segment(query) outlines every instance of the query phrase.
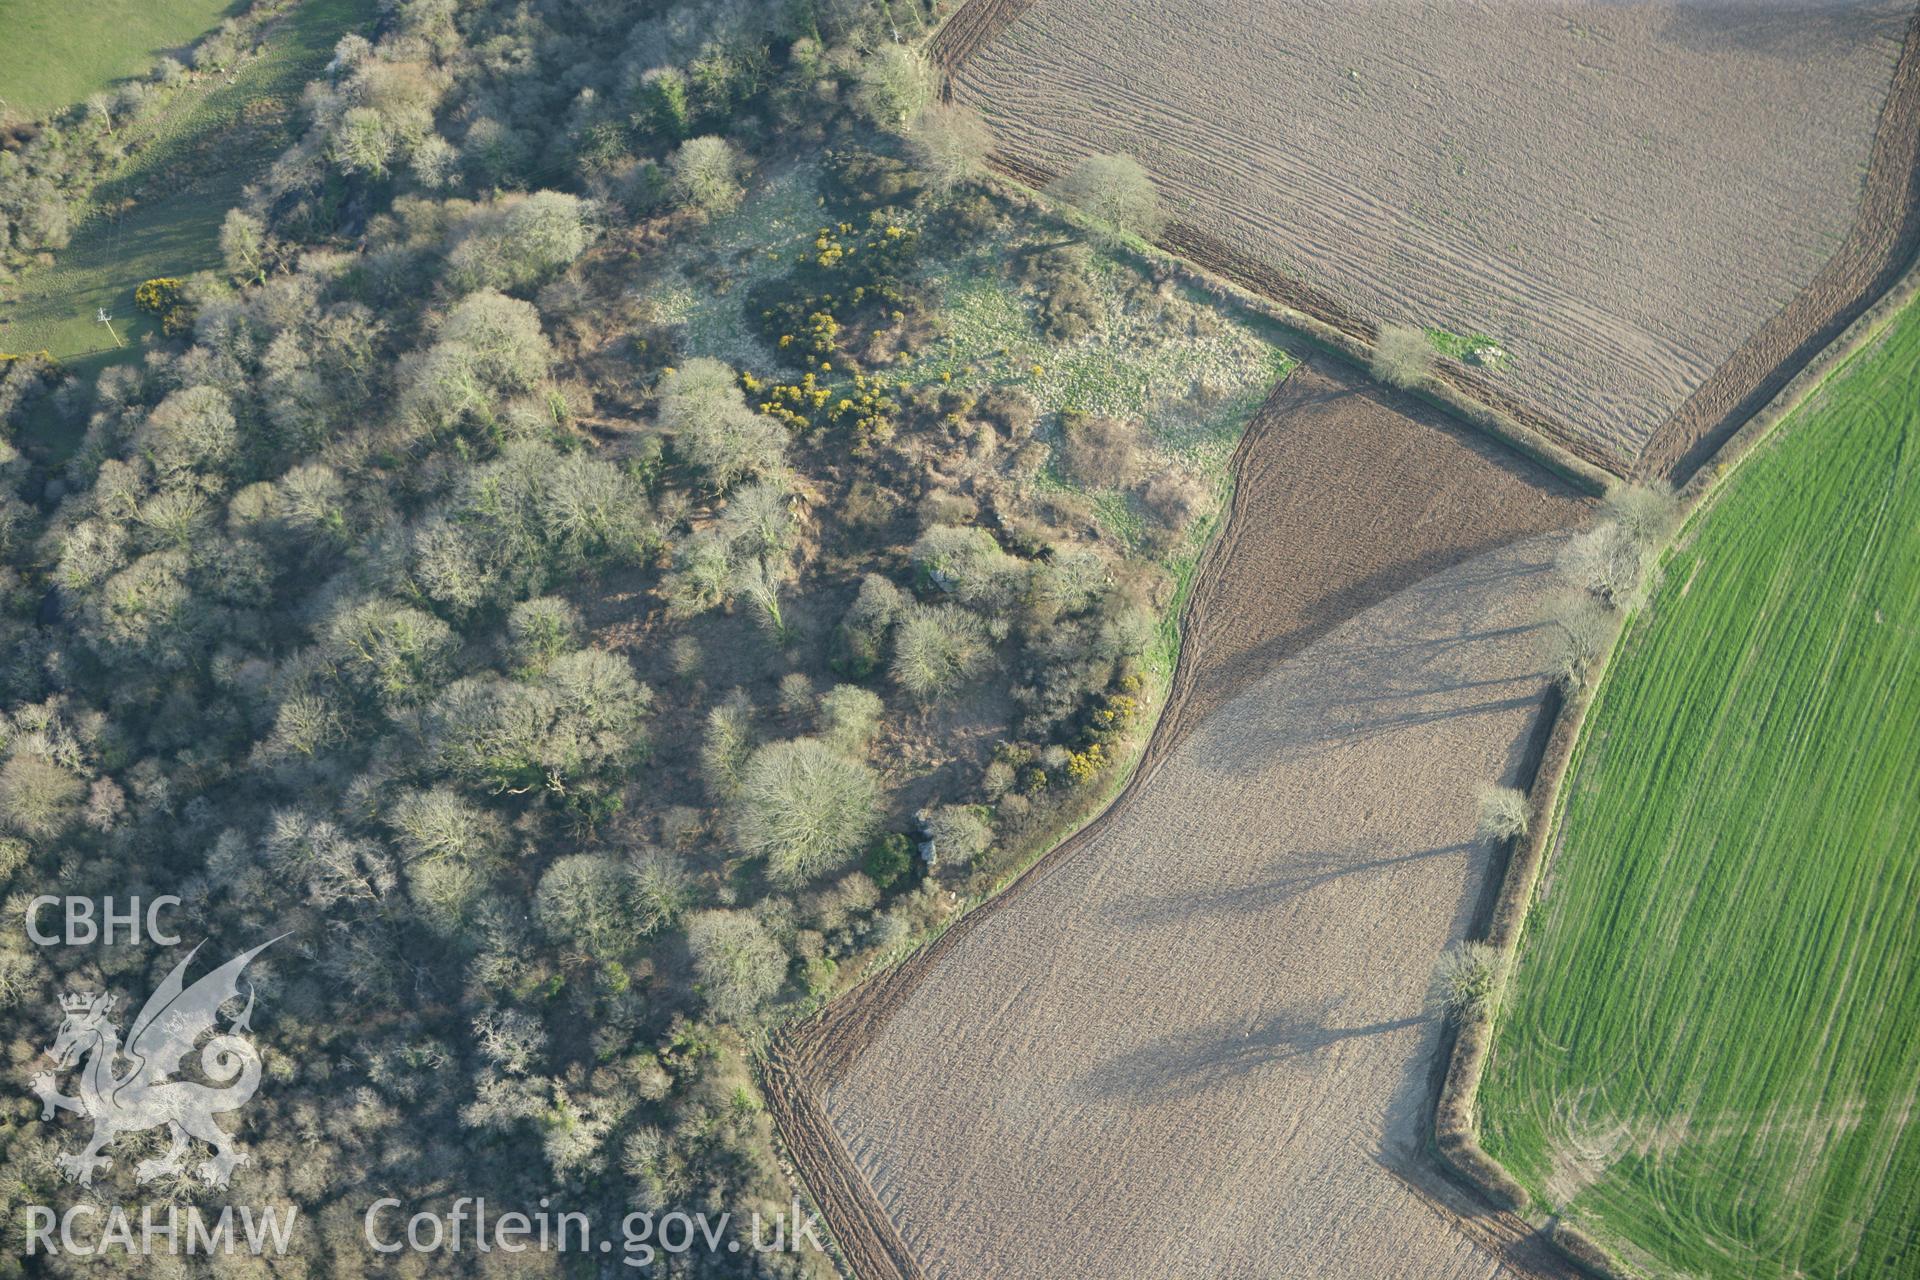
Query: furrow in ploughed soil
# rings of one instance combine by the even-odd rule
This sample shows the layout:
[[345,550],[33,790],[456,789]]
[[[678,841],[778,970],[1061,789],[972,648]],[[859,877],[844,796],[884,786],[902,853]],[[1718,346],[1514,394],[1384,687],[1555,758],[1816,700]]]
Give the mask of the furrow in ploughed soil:
[[1747,420],[1779,392],[1793,376],[1896,282],[1920,252],[1920,11],[1910,21],[1890,93],[1874,137],[1859,210],[1844,242],[1813,282],[1742,345],[1653,435],[1638,461],[1635,475],[1684,485]]
[[779,1124],[860,1276],[1482,1276],[1559,1273],[1522,1223],[1488,1211],[1438,1176],[1424,1153],[1441,1027],[1422,1007],[1433,960],[1478,912],[1493,856],[1472,834],[1477,787],[1529,771],[1545,688],[1535,633],[1556,531],[1582,519],[1583,503],[1534,466],[1340,369],[1307,364],[1276,392],[1242,442],[1233,512],[1199,574],[1172,699],[1138,776],[1113,808],[936,944],[780,1037],[768,1077]]
[[[1035,0],[972,0],[944,24],[928,46],[928,57],[941,72],[949,74],[1014,21],[1033,4]],[[949,86],[943,85],[943,97],[950,97]]]
[[956,15],[949,93],[988,118],[1003,166],[1032,175],[1060,172],[1090,151],[1130,151],[1152,172],[1179,218],[1169,246],[1248,286],[1364,338],[1382,321],[1488,334],[1510,354],[1499,372],[1448,368],[1448,379],[1614,473],[1683,478],[1897,277],[1920,245],[1920,202],[1914,199],[1920,128],[1920,26],[1913,3],[1887,0],[1777,6],[1456,0],[1442,6],[1318,0],[1170,0],[1144,7],[1113,0],[1036,0],[1019,8],[979,0]]

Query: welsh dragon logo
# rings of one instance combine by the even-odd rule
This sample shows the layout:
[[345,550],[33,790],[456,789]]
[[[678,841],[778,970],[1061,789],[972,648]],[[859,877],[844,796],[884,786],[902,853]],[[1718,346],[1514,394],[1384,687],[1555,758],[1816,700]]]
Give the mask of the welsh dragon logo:
[[[214,1152],[196,1171],[211,1186],[225,1188],[234,1169],[250,1159],[214,1121],[213,1114],[235,1110],[252,1098],[261,1077],[261,1060],[248,1035],[254,992],[249,983],[245,1010],[223,1031],[216,1031],[220,1006],[239,997],[238,980],[246,965],[277,938],[240,955],[186,987],[183,975],[199,949],[198,945],[173,969],[136,1016],[124,1048],[111,1014],[118,998],[90,992],[62,996],[65,1018],[49,1053],[61,1073],[80,1063],[77,1098],[60,1093],[55,1072],[40,1072],[30,1083],[43,1104],[42,1120],[52,1119],[61,1110],[83,1113],[94,1121],[93,1137],[81,1153],[59,1155],[57,1164],[70,1179],[89,1186],[96,1171],[111,1168],[111,1158],[101,1154],[118,1136],[168,1126],[173,1146],[162,1156],[141,1161],[135,1172],[140,1183],[179,1173],[186,1164],[190,1139],[207,1144]],[[199,1049],[200,1067],[212,1084],[170,1079],[207,1033],[215,1032]]]

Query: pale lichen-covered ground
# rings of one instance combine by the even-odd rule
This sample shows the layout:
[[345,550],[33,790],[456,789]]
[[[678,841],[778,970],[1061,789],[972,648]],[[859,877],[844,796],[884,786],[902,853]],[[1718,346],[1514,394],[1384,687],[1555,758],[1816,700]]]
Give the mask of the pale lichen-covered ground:
[[1179,216],[1244,254],[1320,288],[1363,316],[1491,337],[1512,354],[1498,382],[1562,424],[1573,441],[1625,468],[1672,413],[1798,292],[1809,289],[1854,226],[1872,139],[1913,7],[1910,3],[1637,3],[1366,0],[1157,0],[1041,0],[963,63],[954,91],[986,115],[1006,152],[1055,172],[1092,150],[1133,152],[1160,178]]

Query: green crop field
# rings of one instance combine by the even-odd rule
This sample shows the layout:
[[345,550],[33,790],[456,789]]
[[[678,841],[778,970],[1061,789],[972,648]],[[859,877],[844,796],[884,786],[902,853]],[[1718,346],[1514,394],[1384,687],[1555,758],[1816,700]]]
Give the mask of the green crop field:
[[244,7],[229,0],[56,0],[9,0],[0,11],[8,32],[0,45],[0,98],[14,115],[31,119],[72,104],[120,79],[145,75],[162,55],[190,44],[230,14]]
[[1853,359],[1732,482],[1672,556],[1650,611],[1633,621],[1589,719],[1563,804],[1561,839],[1527,928],[1480,1099],[1485,1146],[1548,1204],[1660,1276],[1909,1278],[1920,1274],[1920,965],[1920,385],[1920,308],[1909,308],[1877,346]]

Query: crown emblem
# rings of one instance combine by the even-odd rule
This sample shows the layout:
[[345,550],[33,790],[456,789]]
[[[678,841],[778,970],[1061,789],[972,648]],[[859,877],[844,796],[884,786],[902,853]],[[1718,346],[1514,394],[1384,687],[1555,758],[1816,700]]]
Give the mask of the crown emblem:
[[92,1011],[99,998],[99,994],[95,992],[64,993],[61,998],[61,1006],[65,1012],[85,1014]]

